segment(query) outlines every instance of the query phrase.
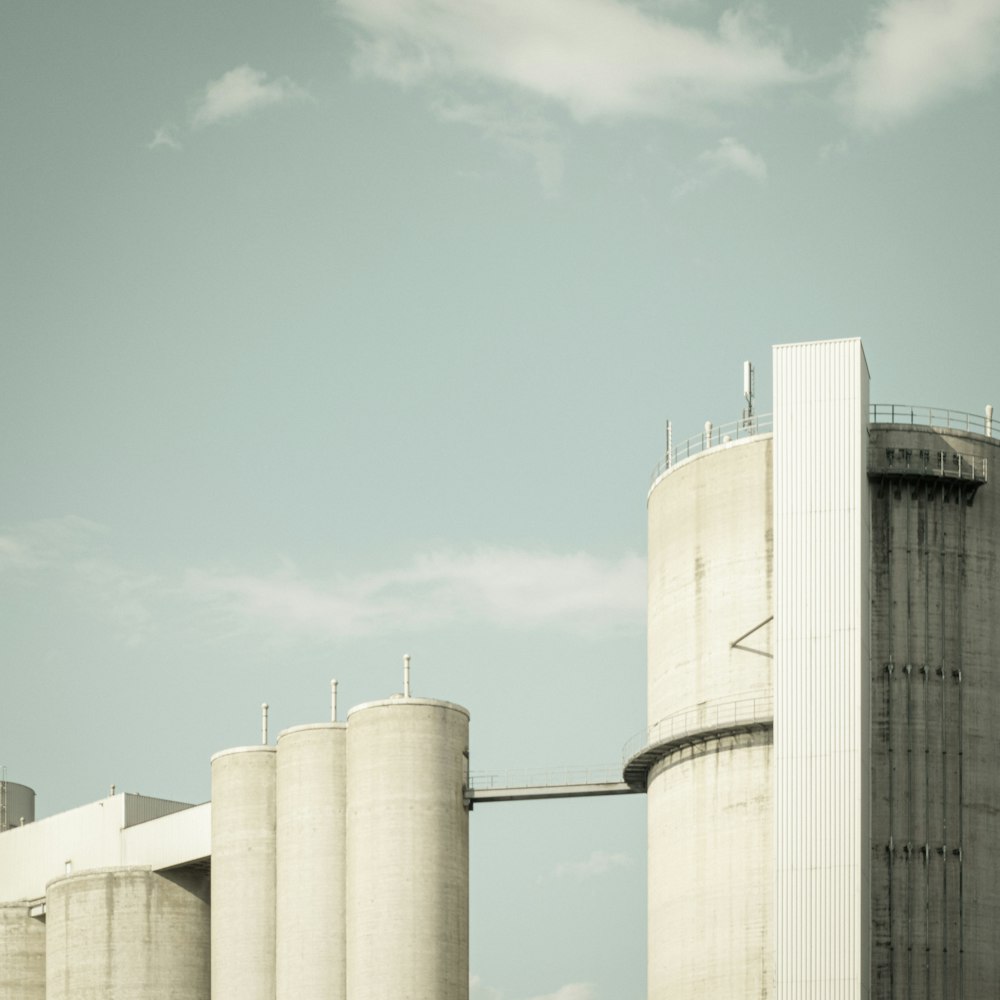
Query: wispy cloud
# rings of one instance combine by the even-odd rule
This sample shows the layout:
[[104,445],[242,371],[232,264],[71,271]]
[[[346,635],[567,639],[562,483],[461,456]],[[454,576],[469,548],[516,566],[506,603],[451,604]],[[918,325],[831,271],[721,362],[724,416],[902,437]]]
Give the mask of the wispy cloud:
[[510,549],[483,548],[472,552],[435,552],[419,556],[406,565],[376,573],[322,580],[306,580],[291,566],[265,576],[235,572],[200,570],[189,572],[185,589],[192,598],[209,604],[226,618],[251,628],[264,624],[284,632],[338,637],[369,634],[388,627],[422,629],[470,619],[510,627],[530,627],[552,624],[582,632],[641,626],[644,613],[645,568],[639,556],[606,561],[585,554],[561,555]]
[[603,875],[615,869],[631,865],[632,861],[628,855],[621,853],[610,853],[603,851],[593,851],[587,860],[560,863],[552,870],[552,876],[556,878],[572,878],[578,880],[584,880]]
[[[528,1000],[597,1000],[597,994],[593,985],[589,983],[576,982],[567,984],[553,992],[531,996]],[[485,985],[478,975],[470,975],[470,997],[474,1000],[503,1000],[504,992],[493,987]]]
[[130,646],[138,645],[149,636],[155,619],[149,604],[162,594],[162,582],[156,575],[137,573],[119,564],[104,552],[106,530],[100,525],[79,516],[31,521],[6,530],[0,535],[0,583],[36,585],[40,579],[68,584],[75,598],[93,608],[106,619],[116,640]]
[[360,31],[358,64],[362,69],[403,86],[444,81],[499,84],[565,108],[579,120],[636,116],[685,117],[701,114],[706,107],[743,102],[761,92],[802,78],[786,57],[782,40],[767,25],[745,12],[725,11],[712,32],[682,25],[633,4],[610,0],[486,0],[473,4],[463,0],[340,0],[338,8]]
[[514,158],[526,160],[532,164],[539,181],[546,194],[555,195],[561,186],[564,166],[562,146],[556,137],[554,126],[540,115],[497,103],[480,103],[449,98],[436,100],[432,106],[439,119],[464,124],[477,128],[485,138],[494,142]]
[[866,33],[841,95],[855,121],[865,128],[878,129],[909,118],[963,90],[972,90],[984,85],[1000,66],[1000,0],[889,0],[878,8],[871,29]]
[[530,1000],[596,1000],[597,994],[592,984],[586,983],[571,983],[563,986],[554,992],[532,997]]
[[696,159],[695,169],[689,177],[674,189],[673,198],[680,198],[706,186],[721,174],[734,173],[748,178],[759,183],[766,181],[768,174],[767,166],[763,157],[756,153],[734,138],[724,137],[719,140],[715,146],[701,152]]
[[160,127],[155,130],[153,138],[147,145],[146,149],[167,148],[173,150],[180,150],[183,146],[176,136],[176,129],[174,126],[166,125]]
[[263,108],[285,103],[309,99],[309,94],[291,79],[285,76],[268,81],[266,73],[244,64],[227,72],[217,79],[209,82],[192,116],[192,122],[195,127],[204,127],[230,118],[243,117]]

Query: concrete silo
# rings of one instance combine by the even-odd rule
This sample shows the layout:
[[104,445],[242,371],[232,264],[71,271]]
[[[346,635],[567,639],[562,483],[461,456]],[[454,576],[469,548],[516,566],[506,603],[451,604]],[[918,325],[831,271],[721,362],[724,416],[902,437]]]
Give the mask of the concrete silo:
[[299,726],[282,732],[277,742],[276,969],[276,1000],[344,1000],[346,993],[346,896],[345,892],[347,727],[342,722]]
[[209,944],[209,904],[205,896],[146,868],[116,868],[87,871],[54,880],[47,885],[46,916],[46,1000],[210,1000]]
[[275,1000],[276,829],[276,748],[263,745],[225,750],[212,756],[211,879],[211,1000]]
[[771,763],[772,614],[771,435],[759,435],[699,453],[679,463],[655,481],[648,498],[648,730],[645,750],[630,762],[625,778],[648,791],[648,984],[650,998],[768,997],[773,989]]
[[963,430],[961,415],[879,406],[871,429],[869,452],[872,517],[872,936],[873,996],[879,1000],[941,998],[945,1000],[1000,996],[1000,874],[994,854],[1000,839],[1000,674],[995,661],[1000,642],[1000,499],[994,477],[1000,472],[1000,447],[989,421],[969,417]]
[[0,778],[0,832],[34,821],[36,792],[30,787]]
[[469,714],[464,708],[444,701],[399,696],[355,707],[348,715],[347,796],[347,993],[351,1000],[384,1000],[388,997],[405,997],[409,1000],[468,1000],[468,813],[464,795],[467,778]]
[[45,923],[30,915],[28,902],[0,903],[0,1000],[46,1000],[45,975]]

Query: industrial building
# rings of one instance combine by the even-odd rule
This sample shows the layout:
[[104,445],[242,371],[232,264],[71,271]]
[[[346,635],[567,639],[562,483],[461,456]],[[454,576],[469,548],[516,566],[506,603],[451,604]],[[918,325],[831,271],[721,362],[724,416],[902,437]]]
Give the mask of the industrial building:
[[669,447],[648,494],[648,728],[624,753],[622,782],[569,787],[476,789],[469,776],[469,712],[446,701],[411,697],[407,673],[402,694],[351,709],[346,720],[296,727],[261,745],[225,750],[212,758],[212,802],[197,806],[122,794],[35,823],[31,789],[4,781],[0,833],[0,1000],[207,1000],[385,1000],[465,1000],[468,995],[468,834],[471,807],[481,801],[588,794],[645,793],[648,811],[648,994],[650,999],[983,1000],[1000,996],[1000,678],[991,658],[1000,644],[1000,499],[989,474],[1000,454],[993,416],[869,403],[869,372],[859,339],[775,346],[772,415],[756,414],[749,372],[743,418]]

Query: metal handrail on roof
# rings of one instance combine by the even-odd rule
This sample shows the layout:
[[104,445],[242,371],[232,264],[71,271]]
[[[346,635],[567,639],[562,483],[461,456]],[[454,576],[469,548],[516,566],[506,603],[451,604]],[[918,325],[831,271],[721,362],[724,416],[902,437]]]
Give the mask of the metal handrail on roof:
[[703,431],[671,447],[668,452],[652,472],[651,482],[655,482],[665,472],[677,464],[712,448],[725,445],[734,441],[772,432],[773,425],[772,414],[756,414],[717,426],[709,424]]
[[1000,440],[1000,421],[994,421],[992,417],[984,414],[974,414],[946,409],[902,404],[871,403],[869,413],[870,424],[901,424],[932,427],[947,430],[961,430]]

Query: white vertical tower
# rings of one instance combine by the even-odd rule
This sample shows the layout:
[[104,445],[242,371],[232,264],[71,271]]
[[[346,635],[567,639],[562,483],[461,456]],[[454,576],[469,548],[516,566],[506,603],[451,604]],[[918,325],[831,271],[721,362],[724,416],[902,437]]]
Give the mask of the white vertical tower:
[[860,339],[777,346],[773,349],[774,409],[773,509],[774,516],[775,638],[774,688],[776,993],[779,1000],[868,1000],[870,976],[870,756],[869,752],[870,530],[867,460],[869,374]]

